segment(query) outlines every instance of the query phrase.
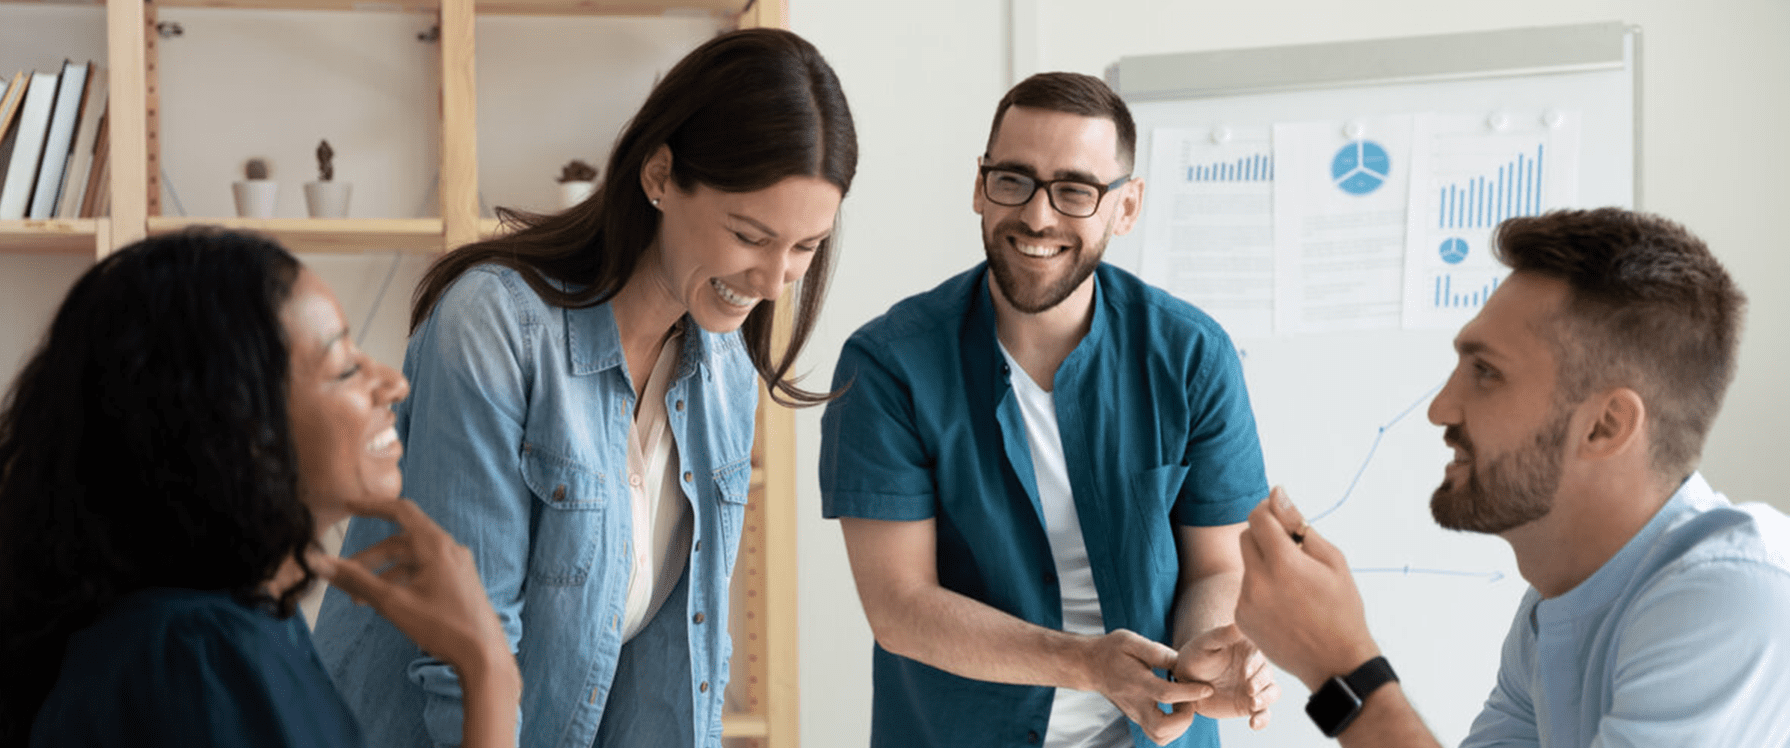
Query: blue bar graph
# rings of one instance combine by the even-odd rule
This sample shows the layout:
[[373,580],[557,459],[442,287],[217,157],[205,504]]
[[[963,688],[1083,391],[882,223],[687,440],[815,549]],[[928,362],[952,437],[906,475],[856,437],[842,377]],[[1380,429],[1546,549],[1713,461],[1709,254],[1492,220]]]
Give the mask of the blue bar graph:
[[1482,306],[1499,284],[1501,279],[1494,278],[1488,283],[1470,289],[1464,288],[1459,291],[1453,288],[1453,274],[1441,274],[1436,277],[1433,303],[1437,309],[1474,309]]
[[1233,161],[1191,165],[1186,168],[1186,181],[1191,182],[1234,182],[1273,181],[1273,158],[1263,153],[1237,158]]
[[1438,196],[1439,228],[1491,228],[1509,217],[1537,215],[1543,211],[1542,189],[1545,164],[1544,144],[1538,144],[1533,155],[1521,152],[1509,162],[1498,167],[1496,173],[1467,179],[1440,187]]

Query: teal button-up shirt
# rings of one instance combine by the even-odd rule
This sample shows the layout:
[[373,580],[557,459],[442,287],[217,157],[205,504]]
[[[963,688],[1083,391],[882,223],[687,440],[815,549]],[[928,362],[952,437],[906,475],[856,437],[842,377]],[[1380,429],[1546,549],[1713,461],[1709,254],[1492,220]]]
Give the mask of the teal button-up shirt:
[[[851,388],[823,414],[821,485],[825,516],[937,522],[939,584],[1037,625],[1060,629],[1062,609],[1023,422],[998,345],[985,264],[901,303],[860,329],[845,343],[833,384]],[[1113,266],[1101,265],[1097,270],[1094,312],[1089,332],[1056,371],[1053,394],[1069,477],[1105,624],[1169,644],[1179,563],[1175,527],[1240,523],[1267,492],[1262,456],[1237,354],[1221,327],[1203,312]],[[1026,746],[1040,743],[1048,728],[1053,688],[971,681],[876,648],[872,746]],[[1217,746],[1216,724],[1202,716],[1176,746]],[[1134,725],[1134,743],[1153,746]]]

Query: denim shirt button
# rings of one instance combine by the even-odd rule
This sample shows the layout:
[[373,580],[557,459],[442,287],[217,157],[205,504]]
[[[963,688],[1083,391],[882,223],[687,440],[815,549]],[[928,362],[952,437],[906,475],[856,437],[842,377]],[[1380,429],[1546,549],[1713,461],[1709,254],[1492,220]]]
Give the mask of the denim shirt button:
[[699,539],[694,541],[693,547],[693,551],[700,551],[702,547],[702,541]]
[[701,612],[696,612],[693,617],[693,622],[697,624],[702,624],[705,620],[705,615]]
[[702,681],[699,686],[699,692],[706,693],[709,689],[709,685],[708,681]]
[[693,479],[693,473],[689,471],[683,472],[683,478],[684,482],[691,482]]
[[553,496],[553,501],[562,501],[565,499],[566,489],[564,485],[560,484],[554,489]]
[[681,412],[684,408],[684,400],[679,400],[675,402],[675,410],[679,411]]

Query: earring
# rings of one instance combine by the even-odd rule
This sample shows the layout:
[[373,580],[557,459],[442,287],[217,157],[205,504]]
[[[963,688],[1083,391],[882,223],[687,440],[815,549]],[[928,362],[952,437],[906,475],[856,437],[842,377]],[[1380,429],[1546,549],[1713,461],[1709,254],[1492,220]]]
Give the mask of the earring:
[[654,208],[658,208],[660,205],[660,198],[652,198],[650,202]]

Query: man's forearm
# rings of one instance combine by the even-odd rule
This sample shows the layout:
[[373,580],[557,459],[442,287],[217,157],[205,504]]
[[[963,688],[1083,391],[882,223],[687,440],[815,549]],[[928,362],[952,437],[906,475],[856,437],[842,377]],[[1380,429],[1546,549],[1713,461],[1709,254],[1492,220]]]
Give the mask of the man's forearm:
[[1206,632],[1233,622],[1242,576],[1242,571],[1217,573],[1186,581],[1179,586],[1175,609],[1173,646],[1179,648],[1192,639]]
[[1406,698],[1399,683],[1393,682],[1377,689],[1363,702],[1362,709],[1356,718],[1338,737],[1339,743],[1346,748],[1441,748]]
[[995,682],[1093,690],[1087,662],[1094,638],[1038,626],[959,593],[938,586],[902,596],[873,614],[871,622],[878,643],[889,651],[966,678]]

